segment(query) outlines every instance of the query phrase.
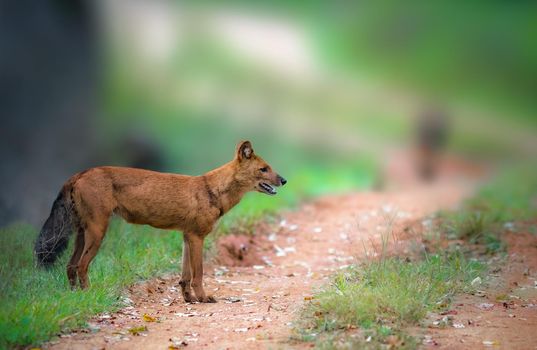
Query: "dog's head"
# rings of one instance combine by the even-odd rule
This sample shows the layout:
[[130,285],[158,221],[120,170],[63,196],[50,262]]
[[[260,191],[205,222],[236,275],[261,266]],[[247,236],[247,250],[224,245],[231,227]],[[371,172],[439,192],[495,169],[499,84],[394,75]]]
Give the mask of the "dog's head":
[[271,166],[260,157],[255,154],[250,141],[242,141],[237,146],[235,159],[238,164],[238,170],[235,178],[251,190],[255,190],[266,194],[273,195],[277,194],[275,187],[281,186],[285,185],[287,181],[273,170]]

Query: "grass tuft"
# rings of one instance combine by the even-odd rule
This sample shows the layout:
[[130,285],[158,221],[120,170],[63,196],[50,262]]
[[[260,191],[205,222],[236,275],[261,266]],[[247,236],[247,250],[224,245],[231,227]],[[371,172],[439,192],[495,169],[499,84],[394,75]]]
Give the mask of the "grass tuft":
[[440,214],[440,230],[446,233],[448,238],[455,239],[461,239],[484,247],[484,253],[492,254],[506,251],[506,246],[502,239],[502,235],[505,231],[505,225],[517,221],[531,220],[537,217],[537,168],[526,166],[511,169],[502,173],[488,184],[481,188],[477,195],[465,202],[461,209],[455,212],[444,213]]
[[381,259],[356,266],[335,276],[331,285],[316,295],[313,301],[304,310],[299,338],[304,341],[316,341],[318,346],[322,348],[326,346],[325,342],[335,334],[354,329],[360,330],[354,337],[343,337],[342,347],[348,340],[355,346],[370,346],[400,342],[399,346],[414,344],[413,340],[401,331],[404,326],[417,325],[429,311],[440,311],[446,308],[454,294],[471,290],[470,282],[483,271],[483,265],[479,262],[466,259],[461,253],[451,253],[444,255],[428,255],[422,261],[412,262],[395,257]]

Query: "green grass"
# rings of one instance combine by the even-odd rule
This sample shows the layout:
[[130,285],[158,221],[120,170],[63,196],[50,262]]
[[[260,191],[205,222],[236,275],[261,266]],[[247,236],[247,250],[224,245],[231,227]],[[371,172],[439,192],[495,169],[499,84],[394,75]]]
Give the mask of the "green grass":
[[82,326],[89,317],[100,312],[116,310],[121,304],[120,298],[124,288],[139,280],[149,278],[158,274],[179,270],[182,245],[182,237],[178,232],[154,230],[147,227],[130,225],[118,220],[113,221],[101,248],[90,269],[91,288],[87,291],[71,291],[66,278],[65,269],[69,254],[64,254],[59,262],[49,270],[38,269],[34,267],[32,251],[36,233],[35,229],[28,226],[14,225],[0,231],[0,244],[4,252],[0,257],[0,296],[2,308],[0,314],[0,348],[12,347],[16,345],[35,345],[66,329]]
[[467,202],[467,207],[470,211],[486,213],[493,222],[505,222],[517,220],[529,220],[537,217],[537,163],[530,163],[524,166],[511,166],[508,171],[503,171],[488,184],[481,189],[477,196]]
[[[483,266],[479,262],[466,259],[461,253],[452,253],[445,255],[426,255],[422,261],[409,262],[399,258],[386,258],[362,264],[337,275],[329,286],[318,294],[303,312],[300,323],[299,340],[314,341],[319,348],[364,348],[368,347],[375,348],[391,342],[397,342],[399,346],[412,348],[416,345],[415,340],[403,333],[404,327],[418,324],[428,311],[437,311],[445,309],[453,295],[471,289],[470,282],[483,271]],[[352,332],[356,336],[348,336]]]
[[505,230],[504,225],[509,223],[534,219],[537,215],[537,170],[535,166],[528,165],[514,167],[502,172],[491,181],[480,189],[476,196],[465,202],[460,210],[441,214],[441,228],[448,238],[465,240],[473,244],[483,245],[486,253],[495,253],[504,251],[506,247],[502,240],[502,234]]

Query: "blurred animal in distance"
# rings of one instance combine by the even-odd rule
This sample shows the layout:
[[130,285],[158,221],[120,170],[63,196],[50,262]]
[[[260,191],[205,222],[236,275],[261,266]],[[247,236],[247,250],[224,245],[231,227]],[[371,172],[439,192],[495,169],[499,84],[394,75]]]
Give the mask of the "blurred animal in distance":
[[432,181],[437,175],[442,151],[446,146],[449,135],[449,122],[447,112],[438,107],[430,107],[424,111],[418,116],[416,126],[415,135],[417,155],[417,171],[420,178],[425,181]]

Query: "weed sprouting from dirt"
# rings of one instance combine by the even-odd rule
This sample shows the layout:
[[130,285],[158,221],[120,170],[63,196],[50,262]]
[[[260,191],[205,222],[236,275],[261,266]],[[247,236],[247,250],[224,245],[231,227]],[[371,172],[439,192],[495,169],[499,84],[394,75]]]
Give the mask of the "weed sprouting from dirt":
[[336,275],[329,286],[323,291],[316,295],[313,301],[303,310],[301,329],[298,333],[303,337],[313,333],[319,335],[315,340],[322,343],[327,332],[353,330],[361,334],[351,337],[353,344],[362,346],[369,342],[377,344],[387,344],[391,342],[408,342],[410,338],[402,332],[405,326],[417,325],[428,311],[441,311],[449,305],[449,301],[454,294],[468,291],[472,288],[469,282],[482,272],[483,267],[480,263],[466,259],[462,254],[438,254],[427,256],[421,261],[413,262],[397,257],[385,257],[360,264]]
[[462,239],[474,244],[484,245],[487,253],[501,252],[505,250],[505,245],[502,241],[501,237],[506,225],[510,225],[515,220],[526,220],[534,218],[537,214],[537,179],[537,169],[533,167],[519,167],[503,173],[481,189],[477,195],[465,202],[462,208],[455,212],[442,214],[442,228],[449,238]]
[[429,311],[441,311],[448,307],[453,296],[458,293],[469,292],[473,287],[469,283],[483,272],[485,266],[476,261],[466,258],[461,251],[449,251],[430,254],[422,250],[410,258],[405,240],[396,222],[397,212],[390,210],[382,214],[382,232],[378,241],[361,242],[366,259],[357,259],[358,263],[345,271],[338,273],[326,287],[303,309],[296,332],[296,339],[315,343],[318,348],[377,348],[382,347],[415,348],[419,341],[405,332],[406,327],[419,324]]

